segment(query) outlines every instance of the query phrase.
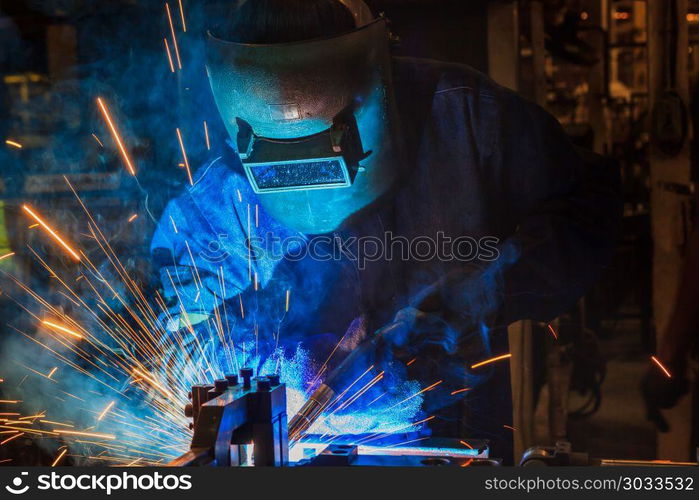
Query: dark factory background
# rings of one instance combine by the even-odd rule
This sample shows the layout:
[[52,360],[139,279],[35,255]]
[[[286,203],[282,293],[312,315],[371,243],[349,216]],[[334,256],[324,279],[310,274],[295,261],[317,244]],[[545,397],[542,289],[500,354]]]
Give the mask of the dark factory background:
[[[693,221],[693,186],[699,161],[699,143],[692,136],[699,110],[699,0],[582,0],[367,0],[374,12],[384,12],[397,39],[395,49],[398,54],[467,63],[537,103],[556,116],[574,142],[616,161],[622,170],[624,205],[623,228],[613,262],[599,283],[570,312],[551,323],[559,332],[576,331],[576,345],[546,344],[543,350],[524,342],[519,348],[547,370],[514,384],[520,395],[515,446],[547,445],[565,437],[575,449],[603,458],[688,460],[697,444],[698,394],[689,395],[667,414],[670,432],[658,432],[654,423],[647,420],[639,383],[670,314],[681,275],[684,245]],[[214,109],[202,65],[190,63],[199,49],[206,16],[215,16],[221,0],[183,2],[189,10],[187,33],[180,33],[181,60],[168,61],[163,41],[170,36],[162,2],[153,0],[1,0],[0,11],[0,255],[16,254],[0,262],[0,267],[27,282],[40,279],[26,244],[38,249],[47,244],[20,214],[22,202],[29,200],[60,223],[63,232],[74,234],[79,228],[64,208],[75,204],[63,178],[65,174],[112,234],[119,234],[115,249],[143,288],[155,287],[149,268],[148,244],[163,207],[188,181],[173,123],[181,124],[190,164],[198,165],[222,147],[226,135]],[[138,180],[126,175],[118,151],[99,142],[107,134],[93,98],[109,94],[113,112],[140,170]],[[686,119],[663,131],[653,111],[655,103],[669,91],[681,101]],[[0,320],[4,323],[22,313],[9,298],[14,286],[3,281],[0,299]],[[519,325],[531,337],[547,325]],[[668,15],[665,3],[677,6]]]

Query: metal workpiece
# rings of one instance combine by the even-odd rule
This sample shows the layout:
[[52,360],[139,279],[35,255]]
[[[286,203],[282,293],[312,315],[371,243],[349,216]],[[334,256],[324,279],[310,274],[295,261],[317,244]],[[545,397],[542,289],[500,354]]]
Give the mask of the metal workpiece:
[[251,386],[251,382],[253,375],[254,372],[252,368],[246,367],[244,367],[240,369],[240,376],[243,380],[243,384],[244,388],[250,388]]
[[[196,386],[192,388],[192,398],[191,409],[187,410],[195,417],[193,424],[194,433],[189,451],[170,464],[180,466],[204,465],[227,466],[241,466],[247,455],[247,446],[253,444],[252,461],[255,466],[283,466],[288,464],[287,418],[286,409],[286,388],[283,383],[272,387],[268,379],[263,378],[263,390],[257,390],[241,385],[231,385],[226,381],[226,387],[220,395],[207,399],[215,390],[208,386]],[[220,389],[223,385],[221,381],[217,381]]]
[[304,433],[320,415],[325,408],[335,396],[335,392],[332,388],[325,384],[321,384],[292,419],[289,423],[289,440],[293,442],[299,439]]

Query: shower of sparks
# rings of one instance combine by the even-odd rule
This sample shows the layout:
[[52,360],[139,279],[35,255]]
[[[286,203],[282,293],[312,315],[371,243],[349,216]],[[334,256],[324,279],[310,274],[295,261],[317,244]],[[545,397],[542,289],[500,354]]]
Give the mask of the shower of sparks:
[[41,227],[47,231],[49,235],[71,255],[76,261],[80,261],[81,259],[77,252],[54,230],[34,211],[27,204],[22,205],[23,210],[33,218]]
[[170,69],[173,74],[175,70],[175,69],[167,38],[163,38],[166,53]]
[[[9,360],[28,372],[12,390],[31,391],[31,398],[8,392],[2,408],[16,411],[0,414],[0,432],[5,440],[25,435],[33,439],[57,440],[63,455],[51,460],[61,464],[68,455],[77,465],[163,465],[189,448],[191,434],[181,408],[188,402],[186,396],[192,385],[233,373],[250,361],[254,367],[259,361],[256,344],[235,345],[228,322],[229,311],[224,307],[194,330],[186,314],[176,317],[185,326],[173,332],[164,330],[174,315],[158,292],[148,297],[120,260],[103,231],[67,178],[64,178],[85,214],[85,233],[105,257],[104,263],[93,263],[94,251],[80,253],[79,272],[64,276],[32,250],[33,255],[55,284],[47,293],[58,293],[73,304],[68,311],[12,275],[7,274],[34,302],[19,306],[46,329],[43,336],[13,328],[22,339],[39,350],[42,363],[56,359],[60,364],[21,364],[20,360]],[[386,412],[384,408],[420,388],[413,384],[397,394],[366,395],[386,379],[384,372],[370,374],[373,365],[326,407],[322,419],[335,437],[349,427],[363,433],[372,432],[367,441],[379,438],[389,430],[414,429],[430,419],[413,423],[422,399],[415,398],[396,412]],[[291,358],[282,350],[258,368],[258,373],[279,373],[287,386],[291,416],[307,399],[308,381],[316,366],[305,354],[299,358]],[[362,397],[384,403],[371,408],[373,415],[366,419],[365,406],[358,403]],[[34,375],[37,383],[51,384],[51,391],[27,389]],[[222,268],[219,277],[220,295],[227,296]],[[289,311],[291,289],[286,289],[284,308]],[[40,223],[58,241],[65,242],[54,230]],[[245,317],[242,294],[238,294],[241,316]],[[316,382],[328,373],[323,366],[316,376]],[[250,304],[250,316],[254,316],[256,305]],[[355,423],[346,423],[348,416],[356,417]],[[175,294],[182,293],[174,280]],[[196,269],[197,284],[202,285]]]
[[168,20],[172,38],[173,45],[176,57],[178,67],[181,71],[182,67],[178,44],[175,31],[169,4],[166,1],[165,6]]
[[182,0],[178,0],[179,5],[179,9],[182,25],[183,32],[186,32],[187,30],[185,19],[184,11],[183,7]]
[[42,324],[49,327],[50,329],[62,332],[72,336],[79,339],[83,339],[82,335],[64,326],[48,321],[42,321]]
[[651,356],[651,360],[659,367],[667,378],[672,378],[672,376],[670,372],[657,357],[653,356]]
[[66,454],[68,450],[67,448],[64,448],[59,454],[51,465],[51,467],[53,467],[57,466],[57,465]]
[[193,181],[189,164],[187,155],[182,136],[181,132],[179,128],[177,128],[176,131],[177,136],[180,147],[183,157],[184,165],[186,169],[187,174],[190,185],[193,185]]
[[119,133],[114,123],[107,107],[102,98],[98,97],[96,100],[99,108],[106,122],[114,140],[120,152],[127,169],[132,176],[136,176],[136,171]]
[[8,145],[14,147],[18,149],[22,149],[23,145],[15,141],[9,139],[4,142]]
[[547,327],[550,332],[555,340],[558,340],[558,336],[555,330],[551,324],[548,324]]
[[209,134],[207,122],[205,121],[203,121],[204,132],[205,134],[205,139],[207,150],[209,150],[211,149],[210,144]]
[[111,401],[100,414],[97,419],[99,421],[100,421],[104,418],[114,405],[115,403],[115,401]]
[[477,363],[471,366],[471,369],[475,369],[491,363],[506,359],[511,358],[511,353],[507,353],[509,354],[506,354],[487,359],[483,361]]

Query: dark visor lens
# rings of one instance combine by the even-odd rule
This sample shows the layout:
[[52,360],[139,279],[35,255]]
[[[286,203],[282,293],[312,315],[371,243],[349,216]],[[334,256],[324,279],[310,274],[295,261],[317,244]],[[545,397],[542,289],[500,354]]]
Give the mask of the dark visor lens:
[[349,180],[344,163],[341,159],[326,159],[308,160],[268,164],[246,165],[259,191],[266,191],[302,189],[345,186],[349,184]]

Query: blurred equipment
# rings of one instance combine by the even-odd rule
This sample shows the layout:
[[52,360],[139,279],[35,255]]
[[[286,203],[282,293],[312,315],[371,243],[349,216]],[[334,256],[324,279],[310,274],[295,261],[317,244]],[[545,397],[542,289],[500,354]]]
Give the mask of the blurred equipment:
[[591,458],[587,453],[576,452],[572,451],[571,443],[564,441],[558,441],[554,447],[533,447],[528,449],[523,455],[519,465],[522,466],[657,466],[699,466],[698,462],[681,462],[665,460],[628,460],[606,459]]

